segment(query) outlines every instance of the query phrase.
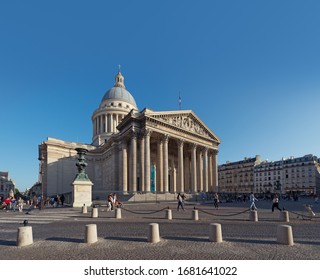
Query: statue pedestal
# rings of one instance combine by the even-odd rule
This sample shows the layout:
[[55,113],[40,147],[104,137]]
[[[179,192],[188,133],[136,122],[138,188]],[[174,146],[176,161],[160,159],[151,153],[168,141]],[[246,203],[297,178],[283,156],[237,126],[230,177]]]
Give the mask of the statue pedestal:
[[93,183],[89,180],[77,180],[77,179],[72,183],[73,187],[73,195],[72,193],[73,202],[72,206],[75,207],[81,207],[85,204],[87,206],[91,206],[92,204],[92,189]]

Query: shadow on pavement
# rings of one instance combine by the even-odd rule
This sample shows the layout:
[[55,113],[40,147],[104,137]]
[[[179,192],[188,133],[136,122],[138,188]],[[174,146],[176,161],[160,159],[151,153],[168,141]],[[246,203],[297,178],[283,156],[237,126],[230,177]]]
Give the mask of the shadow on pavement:
[[53,241],[61,241],[65,242],[80,243],[84,243],[84,239],[71,238],[59,237],[49,237],[51,238],[47,238],[46,240]]
[[0,241],[0,245],[11,246],[16,246],[17,242],[15,241],[1,240]]
[[114,240],[123,241],[138,242],[147,242],[147,238],[131,237],[105,237],[106,240]]
[[178,236],[180,237],[174,236],[162,236],[162,239],[171,240],[179,241],[183,241],[200,242],[209,242],[209,239],[204,237],[184,237]]
[[279,244],[275,241],[277,240],[259,240],[245,239],[229,238],[224,238],[223,240],[228,242],[243,243],[260,244]]

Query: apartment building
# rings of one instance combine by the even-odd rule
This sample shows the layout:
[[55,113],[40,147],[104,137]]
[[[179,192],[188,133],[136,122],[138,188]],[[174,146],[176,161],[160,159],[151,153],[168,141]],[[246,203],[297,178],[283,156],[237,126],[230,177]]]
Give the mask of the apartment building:
[[218,169],[219,189],[222,192],[237,193],[247,193],[253,191],[256,193],[277,193],[293,195],[298,194],[320,194],[320,159],[312,154],[309,154],[304,156],[296,158],[292,157],[288,158],[283,158],[278,161],[261,161],[259,156],[236,162],[227,162],[226,164],[220,165]]
[[219,192],[234,193],[249,193],[254,191],[254,169],[256,165],[260,164],[261,160],[259,155],[252,158],[243,158],[245,159],[240,161],[234,162],[226,162],[226,164],[219,165],[218,170]]

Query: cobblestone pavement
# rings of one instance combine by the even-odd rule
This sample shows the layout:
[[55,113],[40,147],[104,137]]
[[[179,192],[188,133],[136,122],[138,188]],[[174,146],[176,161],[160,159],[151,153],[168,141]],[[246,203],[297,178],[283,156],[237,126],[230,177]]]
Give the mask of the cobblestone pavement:
[[[0,259],[10,260],[55,259],[61,260],[66,259],[82,260],[91,259],[121,259],[150,260],[157,259],[167,260],[180,259],[201,260],[205,259],[224,260],[320,260],[320,205],[316,204],[312,207],[317,216],[312,219],[303,219],[303,205],[310,201],[285,202],[279,204],[289,210],[290,222],[284,223],[279,220],[279,211],[271,213],[271,201],[259,201],[257,205],[259,222],[254,222],[249,219],[248,203],[221,203],[218,210],[213,208],[212,203],[200,204],[187,204],[184,211],[177,211],[175,203],[128,204],[121,209],[122,219],[116,219],[114,211],[110,212],[103,206],[98,207],[99,213],[99,218],[91,218],[90,207],[87,214],[82,214],[81,209],[71,208],[50,208],[43,210],[34,210],[29,214],[0,211]],[[32,227],[34,244],[23,247],[16,247],[17,230],[26,218]],[[277,227],[280,223],[292,226],[293,236],[295,244],[291,246],[278,244],[276,239]],[[223,242],[218,243],[209,242],[209,223],[220,223],[222,228]],[[85,227],[89,224],[97,224],[98,242],[91,244],[84,243]],[[149,223],[159,223],[161,241],[154,244],[147,242]],[[199,211],[199,221],[192,220],[192,212],[195,206]],[[166,219],[165,214],[168,207],[172,209],[173,220]]]

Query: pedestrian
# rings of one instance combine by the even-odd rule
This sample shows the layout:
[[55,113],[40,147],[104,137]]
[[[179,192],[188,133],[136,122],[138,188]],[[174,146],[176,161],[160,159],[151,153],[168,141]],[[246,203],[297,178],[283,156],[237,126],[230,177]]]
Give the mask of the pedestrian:
[[107,211],[112,211],[113,209],[113,197],[112,193],[110,193],[107,198]]
[[279,199],[277,194],[274,194],[272,208],[272,212],[274,212],[274,208],[277,208],[280,212],[281,210],[279,207]]
[[14,213],[16,210],[16,202],[17,202],[15,198],[14,197],[13,195],[11,198],[11,207]]
[[250,204],[251,202],[250,206],[250,210],[257,210],[256,206],[255,205],[255,201],[257,201],[259,200],[255,197],[253,192],[251,192],[250,197]]
[[23,202],[24,202],[22,198],[23,197],[19,197],[18,202],[18,208],[19,212],[22,212],[23,210]]
[[34,192],[33,200],[32,198],[33,207],[34,209],[37,208],[38,204],[38,198]]
[[6,196],[8,197],[5,199],[4,198],[4,203],[6,211],[6,212],[10,212],[9,211],[11,208],[11,200],[10,196]]
[[179,211],[180,206],[184,212],[184,197],[179,191],[177,198],[178,202],[177,211]]
[[218,193],[215,193],[214,196],[214,206],[217,210],[218,208],[219,198]]
[[65,198],[63,194],[60,196],[60,199],[62,207],[64,206],[64,204]]

